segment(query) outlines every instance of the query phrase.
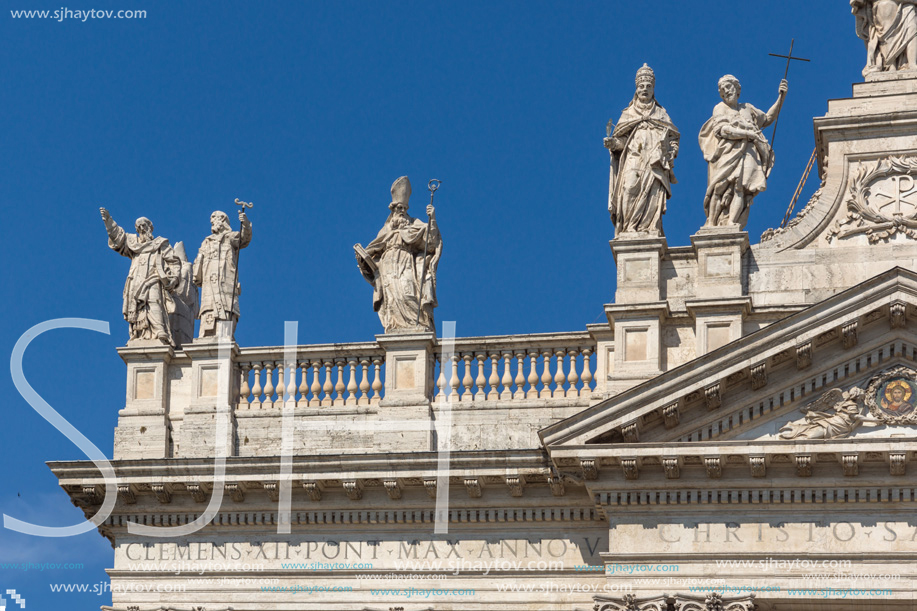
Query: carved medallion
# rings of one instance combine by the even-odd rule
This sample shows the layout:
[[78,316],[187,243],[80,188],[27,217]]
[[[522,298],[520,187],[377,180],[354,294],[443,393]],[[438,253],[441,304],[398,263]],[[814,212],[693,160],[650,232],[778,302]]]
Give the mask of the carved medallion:
[[892,157],[869,164],[861,164],[857,172],[849,181],[848,215],[842,220],[838,221],[826,236],[826,240],[840,239],[859,234],[865,234],[871,244],[888,238],[899,232],[917,239],[917,158]]
[[877,419],[887,424],[917,424],[917,412],[914,407],[917,402],[917,371],[904,367],[897,367],[871,380],[867,388],[866,403],[872,415]]

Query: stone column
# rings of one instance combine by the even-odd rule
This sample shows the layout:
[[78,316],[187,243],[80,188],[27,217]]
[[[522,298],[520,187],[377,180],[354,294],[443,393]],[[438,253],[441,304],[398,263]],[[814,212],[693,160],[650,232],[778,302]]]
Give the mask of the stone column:
[[178,433],[179,447],[175,456],[184,457],[213,457],[217,455],[234,456],[235,420],[235,408],[238,400],[240,374],[234,362],[239,352],[235,342],[230,343],[225,339],[217,341],[210,339],[195,339],[191,344],[184,346],[184,352],[191,360],[191,386],[189,399],[184,411],[184,418]]
[[[376,339],[385,352],[385,394],[379,405],[381,420],[388,423],[404,422],[404,430],[398,430],[398,424],[393,424],[394,430],[381,430],[374,434],[374,447],[378,450],[433,449],[433,436],[429,426],[432,421],[431,405],[434,388],[434,351],[437,341],[434,332],[377,335]],[[421,430],[425,424],[427,429]]]
[[125,407],[119,411],[118,423],[115,432],[113,458],[117,460],[132,459],[171,458],[171,430],[169,414],[168,369],[174,354],[173,348],[157,343],[148,347],[118,347],[118,353],[127,365],[127,390]]

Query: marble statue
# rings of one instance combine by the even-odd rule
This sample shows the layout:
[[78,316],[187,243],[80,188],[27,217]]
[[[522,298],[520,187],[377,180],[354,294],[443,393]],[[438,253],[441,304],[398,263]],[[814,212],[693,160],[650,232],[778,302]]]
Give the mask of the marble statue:
[[240,285],[238,281],[238,263],[239,251],[250,244],[252,237],[252,225],[244,211],[239,211],[240,231],[232,231],[228,215],[221,211],[214,211],[210,218],[212,234],[206,237],[201,245],[193,265],[193,283],[201,288],[201,297],[199,311],[200,324],[199,338],[217,336],[218,321],[231,321],[230,336],[239,317],[239,303]]
[[863,71],[864,77],[873,72],[905,70],[917,70],[917,0],[850,0],[851,9],[856,18],[856,34],[865,41],[867,49],[867,63]]
[[425,208],[430,221],[426,223],[407,214],[411,188],[409,179],[405,175],[395,181],[391,188],[392,202],[388,205],[391,212],[375,239],[364,248],[358,243],[354,247],[361,273],[373,287],[373,306],[378,315],[386,332],[434,331],[433,309],[438,305],[436,297],[436,271],[442,251],[442,239],[436,222],[434,206],[430,205]]
[[676,182],[672,167],[678,151],[679,133],[664,109],[656,100],[654,94],[655,77],[652,69],[645,64],[636,73],[636,92],[631,102],[623,111],[617,124],[603,141],[611,156],[611,166],[609,186],[609,208],[616,236],[630,232],[663,234],[662,221],[667,199],[671,198],[671,184]]
[[158,341],[166,345],[174,345],[169,318],[175,307],[170,291],[177,283],[181,265],[167,239],[153,236],[153,223],[145,217],[138,218],[135,223],[136,234],[128,233],[113,220],[107,209],[103,207],[100,211],[109,239],[109,248],[132,260],[123,291],[123,315],[129,326],[129,343],[144,340]]
[[862,389],[855,387],[845,392],[835,389],[826,392],[817,400],[805,406],[806,415],[801,421],[791,422],[780,429],[779,437],[783,439],[842,439],[847,437],[863,423],[875,425],[881,421],[862,415],[862,405],[866,393]]
[[172,250],[180,263],[180,269],[177,283],[171,291],[175,307],[170,317],[170,323],[174,340],[176,344],[180,345],[191,342],[194,336],[194,322],[197,318],[199,305],[198,290],[193,281],[193,265],[188,261],[183,242],[176,243]]
[[747,103],[738,102],[742,86],[733,75],[725,75],[717,82],[722,101],[715,106],[711,118],[706,121],[699,134],[699,143],[708,166],[708,180],[703,207],[707,217],[705,227],[731,226],[740,230],[745,227],[753,197],[766,189],[766,181],[774,162],[773,152],[761,130],[776,120],[788,89],[787,80],[782,80],[779,86],[777,100],[766,113]]

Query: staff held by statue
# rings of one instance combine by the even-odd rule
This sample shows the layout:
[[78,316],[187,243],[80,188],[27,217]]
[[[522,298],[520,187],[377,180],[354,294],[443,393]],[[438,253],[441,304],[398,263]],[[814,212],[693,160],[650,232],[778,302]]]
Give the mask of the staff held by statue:
[[[428,223],[425,229],[425,234],[422,271],[420,279],[420,292],[418,302],[418,310],[416,324],[420,326],[423,298],[423,292],[428,264],[428,255],[427,251],[429,247],[430,232]],[[430,206],[432,207],[435,193],[441,185],[441,181],[437,179],[431,179],[428,183],[428,188],[431,194]],[[434,221],[431,217],[430,222]]]

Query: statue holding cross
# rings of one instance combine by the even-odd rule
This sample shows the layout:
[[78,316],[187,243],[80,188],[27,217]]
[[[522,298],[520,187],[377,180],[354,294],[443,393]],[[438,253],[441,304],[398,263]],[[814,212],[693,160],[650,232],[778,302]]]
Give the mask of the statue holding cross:
[[702,126],[699,136],[699,143],[708,164],[708,184],[703,205],[708,219],[704,227],[731,227],[742,230],[747,222],[750,207],[755,196],[766,189],[767,177],[774,161],[773,152],[762,130],[776,120],[786,95],[788,85],[785,79],[779,84],[777,100],[766,113],[751,104],[738,102],[741,88],[738,78],[726,74],[717,82],[722,101],[715,106],[711,118]]

